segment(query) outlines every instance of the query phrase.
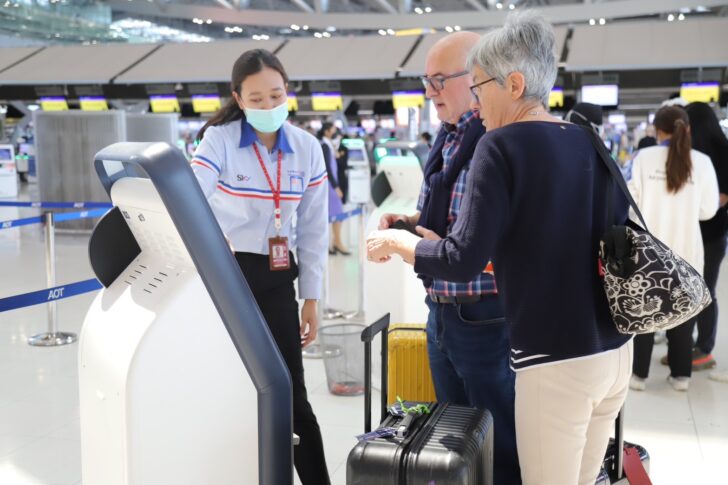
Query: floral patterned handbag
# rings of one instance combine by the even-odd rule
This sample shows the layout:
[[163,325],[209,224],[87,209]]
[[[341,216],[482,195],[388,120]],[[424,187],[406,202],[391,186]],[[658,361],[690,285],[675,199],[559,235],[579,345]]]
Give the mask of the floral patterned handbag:
[[[609,228],[601,238],[599,253],[599,266],[611,314],[618,331],[625,334],[642,334],[671,329],[693,318],[711,303],[711,297],[703,277],[687,262],[649,232],[640,211],[632,197],[620,172],[598,136],[593,131],[588,130],[594,145],[617,185],[626,198],[641,223],[642,228],[630,222],[626,225],[615,225]],[[613,221],[612,186],[609,193],[609,221]]]

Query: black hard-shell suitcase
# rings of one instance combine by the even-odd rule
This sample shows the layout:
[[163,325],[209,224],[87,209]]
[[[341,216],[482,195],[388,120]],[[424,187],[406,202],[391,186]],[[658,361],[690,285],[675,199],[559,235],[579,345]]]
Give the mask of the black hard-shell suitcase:
[[638,454],[643,467],[648,474],[649,472],[650,458],[648,453],[644,447],[623,440],[623,411],[620,411],[617,417],[615,425],[615,438],[610,439],[605,456],[602,468],[596,482],[596,485],[613,485],[617,484],[628,485],[629,481],[625,475],[623,462],[624,458],[624,452],[617,454],[617,450],[624,450],[628,448],[633,448]]
[[[349,454],[347,461],[347,485],[425,485],[433,483],[440,485],[492,485],[493,453],[493,418],[489,411],[446,404],[428,403],[431,412],[415,418],[389,415],[387,411],[387,338],[382,338],[382,421],[379,429],[390,427],[406,431],[404,437],[393,436],[360,441]],[[389,314],[362,331],[362,340],[365,344],[365,432],[371,431],[371,344],[376,335],[382,332],[384,337],[389,324]],[[405,403],[409,406],[417,403]]]

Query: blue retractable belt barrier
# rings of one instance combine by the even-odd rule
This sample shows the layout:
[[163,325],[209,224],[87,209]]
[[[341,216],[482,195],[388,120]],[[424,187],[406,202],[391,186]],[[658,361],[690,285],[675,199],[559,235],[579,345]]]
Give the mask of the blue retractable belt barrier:
[[109,202],[27,202],[5,201],[0,201],[0,207],[21,207],[44,208],[52,208],[56,209],[67,208],[86,208],[90,209],[103,208],[110,208],[114,206]]
[[[60,213],[54,214],[54,222],[60,222],[81,219],[99,217],[104,215],[109,210],[106,208],[92,210],[66,213]],[[8,229],[8,228],[41,223],[44,221],[44,215],[20,219],[5,221],[0,221],[0,229]]]
[[362,208],[358,208],[351,211],[345,212],[336,216],[329,217],[329,223],[342,221],[354,216],[358,215],[362,213]]
[[71,297],[103,288],[95,277],[84,281],[23,294],[0,299],[0,312],[7,311]]
[[27,225],[42,223],[44,218],[41,216],[32,217],[14,220],[4,221],[0,222],[0,229],[7,229],[13,227],[17,227]]
[[66,221],[81,219],[98,217],[102,216],[108,212],[108,209],[104,208],[102,209],[97,209],[88,211],[84,211],[67,213],[58,213],[54,214],[54,220],[56,223]]

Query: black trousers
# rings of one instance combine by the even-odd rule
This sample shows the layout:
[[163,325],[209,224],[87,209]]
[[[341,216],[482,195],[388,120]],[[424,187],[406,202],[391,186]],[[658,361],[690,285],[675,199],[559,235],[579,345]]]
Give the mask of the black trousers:
[[[670,375],[674,377],[690,377],[692,372],[692,332],[695,324],[695,320],[684,323],[666,332],[668,351],[668,361],[670,369]],[[641,378],[647,378],[649,373],[651,357],[654,344],[654,335],[653,333],[634,336],[634,345],[633,374]]]
[[300,444],[294,447],[294,466],[303,485],[330,485],[324,451],[322,437],[316,417],[308,400],[305,384],[300,335],[299,311],[293,284],[298,275],[298,269],[291,253],[291,268],[287,271],[270,271],[268,256],[248,253],[235,253],[236,259],[250,287],[291,375],[293,395],[293,423],[294,431],[300,438]]
[[704,242],[704,273],[703,275],[712,297],[712,303],[701,312],[697,318],[698,335],[695,345],[697,347],[706,354],[710,354],[714,348],[717,334],[718,312],[718,308],[716,294],[716,288],[719,275],[720,266],[726,252],[726,240],[725,236],[718,239]]

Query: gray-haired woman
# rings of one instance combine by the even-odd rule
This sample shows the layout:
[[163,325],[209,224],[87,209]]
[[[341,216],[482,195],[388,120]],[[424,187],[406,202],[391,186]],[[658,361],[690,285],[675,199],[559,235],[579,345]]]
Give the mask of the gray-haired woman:
[[[368,258],[376,262],[396,253],[415,265],[416,272],[454,281],[469,281],[492,260],[510,331],[512,367],[516,370],[516,436],[522,476],[524,485],[593,484],[600,469],[614,420],[626,397],[631,370],[632,347],[630,338],[618,333],[611,318],[597,265],[599,238],[612,223],[623,223],[627,217],[627,201],[616,189],[586,130],[550,116],[545,107],[557,70],[553,53],[554,37],[552,28],[542,17],[528,12],[510,16],[502,28],[486,33],[471,53],[473,108],[477,107],[488,132],[481,138],[473,158],[460,215],[449,236],[441,241],[432,233],[421,239],[405,231],[390,230],[373,233],[368,240]],[[607,190],[612,190],[614,220],[608,221]]]

